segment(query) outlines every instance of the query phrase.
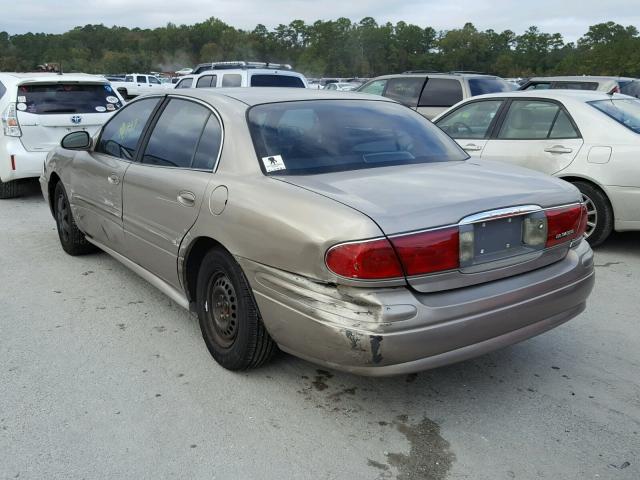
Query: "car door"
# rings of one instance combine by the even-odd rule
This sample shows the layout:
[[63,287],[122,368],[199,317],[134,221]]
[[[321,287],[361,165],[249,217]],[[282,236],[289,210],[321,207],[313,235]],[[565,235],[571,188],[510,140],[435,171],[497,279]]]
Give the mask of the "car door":
[[429,77],[422,91],[418,102],[417,111],[430,120],[434,118],[448,108],[459,102],[464,98],[462,84],[459,79],[451,78],[445,78]]
[[505,99],[490,99],[488,100],[476,100],[466,103],[437,120],[435,124],[451,137],[472,157],[480,157],[501,109],[505,102]]
[[76,153],[70,175],[71,203],[76,221],[81,230],[100,243],[121,253],[124,249],[122,221],[122,182],[125,173],[137,151],[144,129],[160,101],[160,97],[151,97],[132,102],[119,110],[103,128],[93,150],[86,152],[82,151]]
[[515,99],[510,101],[505,115],[501,115],[502,121],[486,144],[482,152],[482,159],[497,160],[530,168],[549,174],[554,174],[567,167],[575,158],[583,143],[579,131],[569,113],[561,103],[547,99]]
[[152,273],[178,288],[177,258],[181,241],[197,219],[207,186],[213,177],[212,173],[220,151],[222,140],[222,126],[217,114],[210,108],[198,102],[179,98],[170,98],[147,135],[147,139],[137,161],[129,167],[124,178],[123,197],[123,224],[128,257]]
[[140,89],[143,89],[150,86],[150,85],[147,81],[147,77],[143,75],[137,75],[136,77],[136,81],[137,87],[140,87]]

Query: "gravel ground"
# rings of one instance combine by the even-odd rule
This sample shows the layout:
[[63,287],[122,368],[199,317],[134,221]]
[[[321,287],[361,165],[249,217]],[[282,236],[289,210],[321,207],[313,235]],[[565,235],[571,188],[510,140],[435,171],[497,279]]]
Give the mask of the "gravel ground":
[[217,366],[204,346],[196,319],[104,253],[74,258],[61,251],[52,219],[35,186],[31,193],[19,199],[0,201],[0,253],[2,277],[0,305],[0,478],[41,479],[158,479],[162,478],[223,479],[577,479],[640,479],[640,334],[637,299],[640,294],[640,233],[617,234],[596,253],[597,282],[585,314],[542,336],[480,358],[416,375],[382,379],[364,378],[326,370],[284,354],[266,367],[246,373],[231,373]]

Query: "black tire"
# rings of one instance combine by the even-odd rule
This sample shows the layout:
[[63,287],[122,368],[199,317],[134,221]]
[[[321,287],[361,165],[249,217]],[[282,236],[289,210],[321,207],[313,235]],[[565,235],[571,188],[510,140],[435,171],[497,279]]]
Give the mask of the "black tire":
[[70,255],[74,256],[81,255],[95,251],[97,249],[86,240],[85,236],[78,228],[73,217],[66,192],[61,182],[57,182],[55,189],[53,203],[57,229],[61,245],[64,251]]
[[213,249],[204,257],[198,273],[196,302],[199,321],[203,337],[209,352],[220,365],[229,370],[243,370],[259,367],[270,359],[278,348],[265,328],[247,280],[240,267],[230,254],[221,249]]
[[8,199],[16,197],[21,194],[22,190],[22,185],[19,181],[15,181],[3,182],[0,179],[0,199]]
[[587,239],[591,246],[595,247],[603,243],[612,232],[614,223],[614,216],[612,207],[605,193],[595,186],[587,182],[580,181],[576,181],[572,184],[582,192],[583,200],[587,205],[588,212]]

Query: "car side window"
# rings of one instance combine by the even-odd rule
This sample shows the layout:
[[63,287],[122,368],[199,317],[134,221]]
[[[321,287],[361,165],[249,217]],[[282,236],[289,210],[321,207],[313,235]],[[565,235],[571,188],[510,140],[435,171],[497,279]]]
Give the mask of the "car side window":
[[242,75],[240,74],[224,74],[223,76],[222,83],[222,87],[240,87],[242,83]]
[[371,94],[378,95],[382,96],[386,85],[388,80],[375,80],[362,87],[359,92]]
[[539,90],[537,89],[543,90],[550,89],[551,87],[551,83],[547,82],[536,82],[538,83],[533,83],[527,86],[524,90]]
[[428,79],[420,97],[418,107],[449,107],[457,103],[463,99],[463,95],[461,82],[455,79],[432,78]]
[[0,100],[3,97],[7,90],[5,86],[4,86],[2,82],[0,82]]
[[144,76],[137,76],[136,78],[136,82],[139,83],[147,83],[146,77]]
[[590,90],[595,91],[598,87],[598,83],[594,82],[554,82],[553,89],[559,89],[582,90]]
[[520,139],[525,140],[544,139],[548,138],[551,129],[560,110],[559,106],[552,102],[537,100],[514,100],[511,104],[498,134],[498,139]]
[[208,88],[212,86],[215,87],[216,77],[211,75],[206,75],[199,78],[196,84],[196,88]]
[[388,80],[385,96],[411,107],[416,107],[418,103],[418,99],[425,81],[425,77],[397,77]]
[[475,101],[465,105],[457,109],[449,115],[439,120],[436,125],[448,134],[455,139],[482,139],[487,137],[489,128],[499,109],[503,102],[502,100],[488,100],[486,101]]
[[211,114],[201,135],[196,151],[191,167],[194,169],[213,170],[216,161],[219,153],[222,140],[222,129],[219,120],[215,115]]
[[556,118],[549,135],[549,139],[564,139],[579,138],[580,136],[576,130],[568,115],[565,111],[561,109]]
[[155,84],[159,84],[161,83],[156,77],[150,76],[149,79],[149,83]]
[[131,160],[135,157],[137,145],[143,130],[151,115],[161,98],[148,98],[131,103],[120,110],[105,126],[101,134],[97,145],[95,151],[126,160]]
[[178,99],[172,99],[164,109],[153,129],[141,160],[143,164],[184,168],[190,168],[199,142],[200,136],[210,115],[210,111],[205,107],[194,102]]
[[133,82],[133,76],[127,75],[129,76],[125,76],[125,82]]
[[182,79],[176,86],[175,88],[177,89],[182,88],[191,88],[191,87],[193,83],[193,78],[185,78],[187,79]]

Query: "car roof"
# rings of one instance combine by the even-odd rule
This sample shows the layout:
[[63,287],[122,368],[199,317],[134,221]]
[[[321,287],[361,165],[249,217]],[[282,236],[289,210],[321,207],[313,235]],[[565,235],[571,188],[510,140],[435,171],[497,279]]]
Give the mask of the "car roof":
[[303,74],[292,70],[284,69],[276,69],[256,68],[246,69],[238,68],[236,69],[217,69],[205,70],[196,74],[191,74],[180,76],[180,79],[187,78],[195,78],[207,75],[237,74],[238,73],[248,72],[252,74],[268,74],[277,73],[278,75],[289,76],[303,77]]
[[0,75],[0,80],[3,80],[14,83],[21,83],[25,81],[51,81],[55,82],[66,81],[88,81],[107,82],[105,77],[98,75],[76,73],[66,74],[60,74],[49,72],[2,72]]
[[585,82],[592,81],[599,81],[597,82],[606,81],[633,80],[633,78],[629,77],[605,76],[549,76],[547,77],[534,77],[530,78],[527,82],[538,81],[536,82],[553,81],[581,81]]
[[279,87],[238,87],[236,88],[208,88],[176,90],[176,94],[193,97],[208,102],[220,96],[231,98],[250,106],[261,104],[313,100],[370,100],[396,103],[392,100],[382,96],[353,92]]
[[601,91],[585,90],[546,89],[544,90],[530,90],[492,93],[471,97],[465,101],[470,100],[470,101],[488,98],[501,98],[505,97],[510,98],[525,97],[544,98],[560,100],[565,100],[581,102],[585,102],[615,98],[627,98],[631,99],[636,98],[630,96],[616,93],[612,95]]
[[460,78],[473,78],[478,77],[501,78],[495,75],[476,73],[457,73],[453,72],[449,73],[445,72],[422,72],[424,73],[416,72],[408,72],[404,73],[392,74],[384,75],[369,79],[367,82],[375,80],[388,79],[394,78],[409,77],[417,77],[421,78],[432,77]]

